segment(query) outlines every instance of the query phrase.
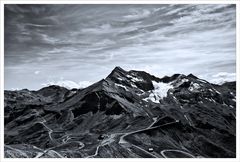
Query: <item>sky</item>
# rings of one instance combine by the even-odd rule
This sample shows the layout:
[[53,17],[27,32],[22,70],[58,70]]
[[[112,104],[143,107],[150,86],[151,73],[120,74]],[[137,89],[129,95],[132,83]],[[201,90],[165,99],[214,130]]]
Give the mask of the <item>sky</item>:
[[55,4],[41,5],[17,5],[9,4],[4,6],[4,26],[5,30],[4,37],[4,73],[5,89],[22,89],[24,88],[36,90],[50,84],[55,84],[72,87],[83,87],[100,80],[104,78],[112,71],[115,66],[119,66],[126,70],[143,70],[159,77],[168,76],[178,73],[187,74],[191,73],[201,78],[217,84],[226,80],[235,80],[236,70],[236,9],[235,5],[205,5],[201,4],[189,5],[165,5],[161,4],[147,5],[104,5],[96,4],[84,5],[80,4],[68,5]]

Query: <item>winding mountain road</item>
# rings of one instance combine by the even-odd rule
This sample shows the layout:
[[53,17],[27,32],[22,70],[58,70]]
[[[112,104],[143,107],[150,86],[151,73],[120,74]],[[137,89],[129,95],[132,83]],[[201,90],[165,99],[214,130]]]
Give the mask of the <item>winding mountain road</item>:
[[164,158],[168,158],[165,153],[168,152],[179,152],[184,154],[189,157],[194,158],[195,158],[195,156],[187,152],[181,150],[171,149],[166,149],[168,150],[163,150],[160,152],[161,154]]
[[[118,140],[118,144],[122,145],[123,144],[127,144],[131,145],[141,151],[142,151],[147,154],[154,158],[159,158],[159,157],[138,146],[128,142],[124,139],[127,136],[132,134],[141,132],[158,128],[168,125],[174,124],[179,122],[179,120],[176,120],[172,122],[167,123],[157,126],[151,127],[158,121],[157,119],[153,119],[154,121],[146,128],[126,133],[115,133],[110,135],[110,141],[108,138],[107,140],[112,142],[106,142],[106,139],[102,141],[100,145],[98,145],[94,154],[86,157],[84,158],[92,158],[98,155],[99,149],[102,146],[104,146],[111,143],[115,141],[115,143],[117,138]],[[168,158],[164,153],[168,151],[172,151],[179,152],[183,153],[190,157],[195,157],[189,153],[186,152],[181,150],[163,150],[162,149],[161,154],[164,158]]]

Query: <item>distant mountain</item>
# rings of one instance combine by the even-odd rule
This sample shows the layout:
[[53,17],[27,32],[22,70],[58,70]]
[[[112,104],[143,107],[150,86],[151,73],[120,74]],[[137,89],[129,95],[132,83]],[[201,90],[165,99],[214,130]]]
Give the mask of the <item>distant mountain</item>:
[[4,101],[5,103],[5,112],[4,117],[5,123],[5,158],[30,158],[35,157],[44,158],[60,158],[64,157],[73,158],[119,158],[126,157],[130,158],[134,157],[153,158],[193,158],[201,157],[212,158],[231,158],[236,156],[236,82],[230,82],[220,85],[212,84],[204,80],[198,78],[192,74],[188,75],[176,74],[170,77],[166,76],[162,78],[158,78],[143,71],[126,71],[117,66],[106,78],[84,89],[75,89],[69,90],[63,87],[55,86],[51,86],[43,88],[37,91],[31,91],[26,89],[17,91],[5,91]]

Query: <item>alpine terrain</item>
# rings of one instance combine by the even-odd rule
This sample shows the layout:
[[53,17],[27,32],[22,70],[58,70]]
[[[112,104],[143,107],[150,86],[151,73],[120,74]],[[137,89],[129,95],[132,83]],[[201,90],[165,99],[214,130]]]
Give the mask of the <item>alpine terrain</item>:
[[117,66],[106,78],[84,89],[68,89],[54,85],[46,87],[36,91],[26,89],[13,91],[5,90],[4,101],[5,105],[4,124],[5,128],[4,133],[4,150],[6,158],[235,158],[236,152],[236,82],[227,82],[221,85],[212,84],[205,80],[198,78],[192,74],[187,75],[179,74],[159,78],[142,71],[126,71]]

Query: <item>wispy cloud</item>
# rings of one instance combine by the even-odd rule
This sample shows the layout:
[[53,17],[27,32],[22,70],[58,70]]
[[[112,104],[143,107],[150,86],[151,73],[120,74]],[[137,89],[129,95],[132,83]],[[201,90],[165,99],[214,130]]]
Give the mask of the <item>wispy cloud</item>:
[[219,72],[219,73],[213,75],[211,80],[209,81],[216,84],[222,84],[228,81],[236,81],[236,73]]
[[73,81],[67,80],[60,80],[55,82],[53,81],[52,81],[48,83],[44,83],[41,85],[45,86],[56,85],[70,89],[77,88],[79,89],[88,87],[89,86],[93,83],[92,82],[86,81],[82,81],[77,83]]
[[[94,82],[103,78],[117,65],[127,69],[134,69],[145,70],[158,76],[171,75],[174,73],[193,73],[208,80],[214,79],[213,75],[222,72],[235,73],[236,61],[236,50],[235,43],[236,28],[235,30],[236,19],[235,15],[236,9],[234,5],[158,5],[153,5],[5,5],[5,73],[8,73],[5,78],[6,88],[17,87],[24,87],[28,85],[30,89],[37,89],[41,87],[41,84],[51,79],[56,79],[62,76],[76,83],[87,80],[91,82]],[[34,71],[42,71],[37,76]],[[20,81],[23,77],[24,81]]]

